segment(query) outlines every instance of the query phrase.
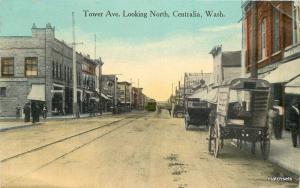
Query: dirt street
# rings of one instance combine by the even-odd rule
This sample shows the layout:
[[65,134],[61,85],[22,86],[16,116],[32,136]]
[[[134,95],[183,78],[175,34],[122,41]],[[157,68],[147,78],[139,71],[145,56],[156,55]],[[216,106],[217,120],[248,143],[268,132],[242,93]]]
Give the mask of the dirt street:
[[[123,120],[125,116],[141,115],[141,113],[76,120],[60,121],[51,121],[37,127],[15,130],[0,133],[1,168],[1,187],[53,187],[58,188],[62,187],[105,188],[168,188],[233,187],[297,187],[295,183],[267,181],[268,177],[286,174],[279,168],[274,166],[270,163],[261,159],[259,152],[256,157],[246,151],[240,151],[228,142],[226,142],[220,158],[216,159],[207,152],[207,131],[196,128],[188,131],[184,130],[183,119],[171,118],[166,110],[162,114],[148,113],[138,118],[131,117]],[[94,128],[98,129],[82,134],[79,133]],[[96,128],[118,120],[119,121],[103,127]],[[37,146],[46,146],[34,150]],[[72,137],[75,133],[80,135]],[[61,140],[66,137],[71,139]]]

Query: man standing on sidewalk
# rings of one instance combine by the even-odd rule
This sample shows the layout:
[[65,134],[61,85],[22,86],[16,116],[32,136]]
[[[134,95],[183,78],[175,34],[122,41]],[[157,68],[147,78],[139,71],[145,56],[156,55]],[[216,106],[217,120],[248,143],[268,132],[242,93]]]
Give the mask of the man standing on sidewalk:
[[277,139],[281,139],[282,137],[282,131],[283,127],[282,123],[284,111],[283,112],[283,107],[279,105],[279,101],[277,100],[274,101],[274,105],[273,107],[276,113],[275,119],[274,130],[275,138]]
[[300,134],[299,121],[300,121],[299,117],[300,113],[299,111],[299,107],[296,99],[293,99],[289,108],[289,126],[291,130],[292,142],[294,147],[297,147],[297,139],[299,143],[300,141]]
[[30,122],[30,116],[31,110],[29,102],[26,102],[24,108],[23,109],[24,115],[25,113],[25,117],[24,121],[26,122]]

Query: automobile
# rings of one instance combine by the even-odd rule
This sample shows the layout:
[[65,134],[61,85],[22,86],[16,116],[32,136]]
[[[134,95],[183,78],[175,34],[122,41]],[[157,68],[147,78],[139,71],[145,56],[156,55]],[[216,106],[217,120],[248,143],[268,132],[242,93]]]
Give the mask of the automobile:
[[173,111],[173,117],[179,118],[183,118],[185,113],[184,106],[182,105],[175,105]]
[[202,101],[198,98],[188,98],[187,101],[185,120],[185,129],[188,130],[189,125],[193,125],[199,127],[199,126],[203,126],[208,127],[209,121],[209,116],[211,109],[208,102],[204,101]]

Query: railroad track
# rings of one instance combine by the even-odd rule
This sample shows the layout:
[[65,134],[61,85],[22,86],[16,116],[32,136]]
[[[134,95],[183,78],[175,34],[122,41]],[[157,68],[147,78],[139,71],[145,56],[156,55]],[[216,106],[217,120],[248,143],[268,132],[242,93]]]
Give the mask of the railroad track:
[[22,175],[15,178],[11,181],[7,182],[9,184],[14,182],[20,178],[25,176],[25,175],[33,173],[51,164],[68,155],[82,148],[111,133],[131,123],[136,120],[141,118],[145,116],[146,113],[142,113],[144,114],[140,114],[133,116],[126,117],[119,120],[114,121],[94,128],[86,130],[81,132],[49,143],[29,150],[14,155],[1,160],[0,162],[3,164],[26,155],[31,154],[40,150],[46,149],[48,147],[58,144],[76,137],[82,136],[91,132],[99,129],[117,124],[132,118],[132,120],[126,122],[112,129],[107,131],[92,139],[75,147],[74,148],[43,164],[39,166],[33,170],[27,173]]

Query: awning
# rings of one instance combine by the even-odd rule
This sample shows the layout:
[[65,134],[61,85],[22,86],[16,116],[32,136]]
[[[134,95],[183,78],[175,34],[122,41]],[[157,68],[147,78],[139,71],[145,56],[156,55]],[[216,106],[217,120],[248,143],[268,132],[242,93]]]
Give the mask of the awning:
[[285,93],[290,94],[300,94],[300,76],[298,76],[298,77],[285,85]]
[[296,77],[300,75],[300,59],[298,59],[279,65],[279,67],[273,71],[268,75],[264,77],[264,79],[271,83],[284,83],[288,82]]
[[32,87],[30,92],[28,96],[27,95],[27,99],[31,100],[44,101],[45,101],[45,85],[43,84],[32,84]]
[[93,97],[91,97],[90,100],[94,100],[98,102],[99,100],[99,98]]

